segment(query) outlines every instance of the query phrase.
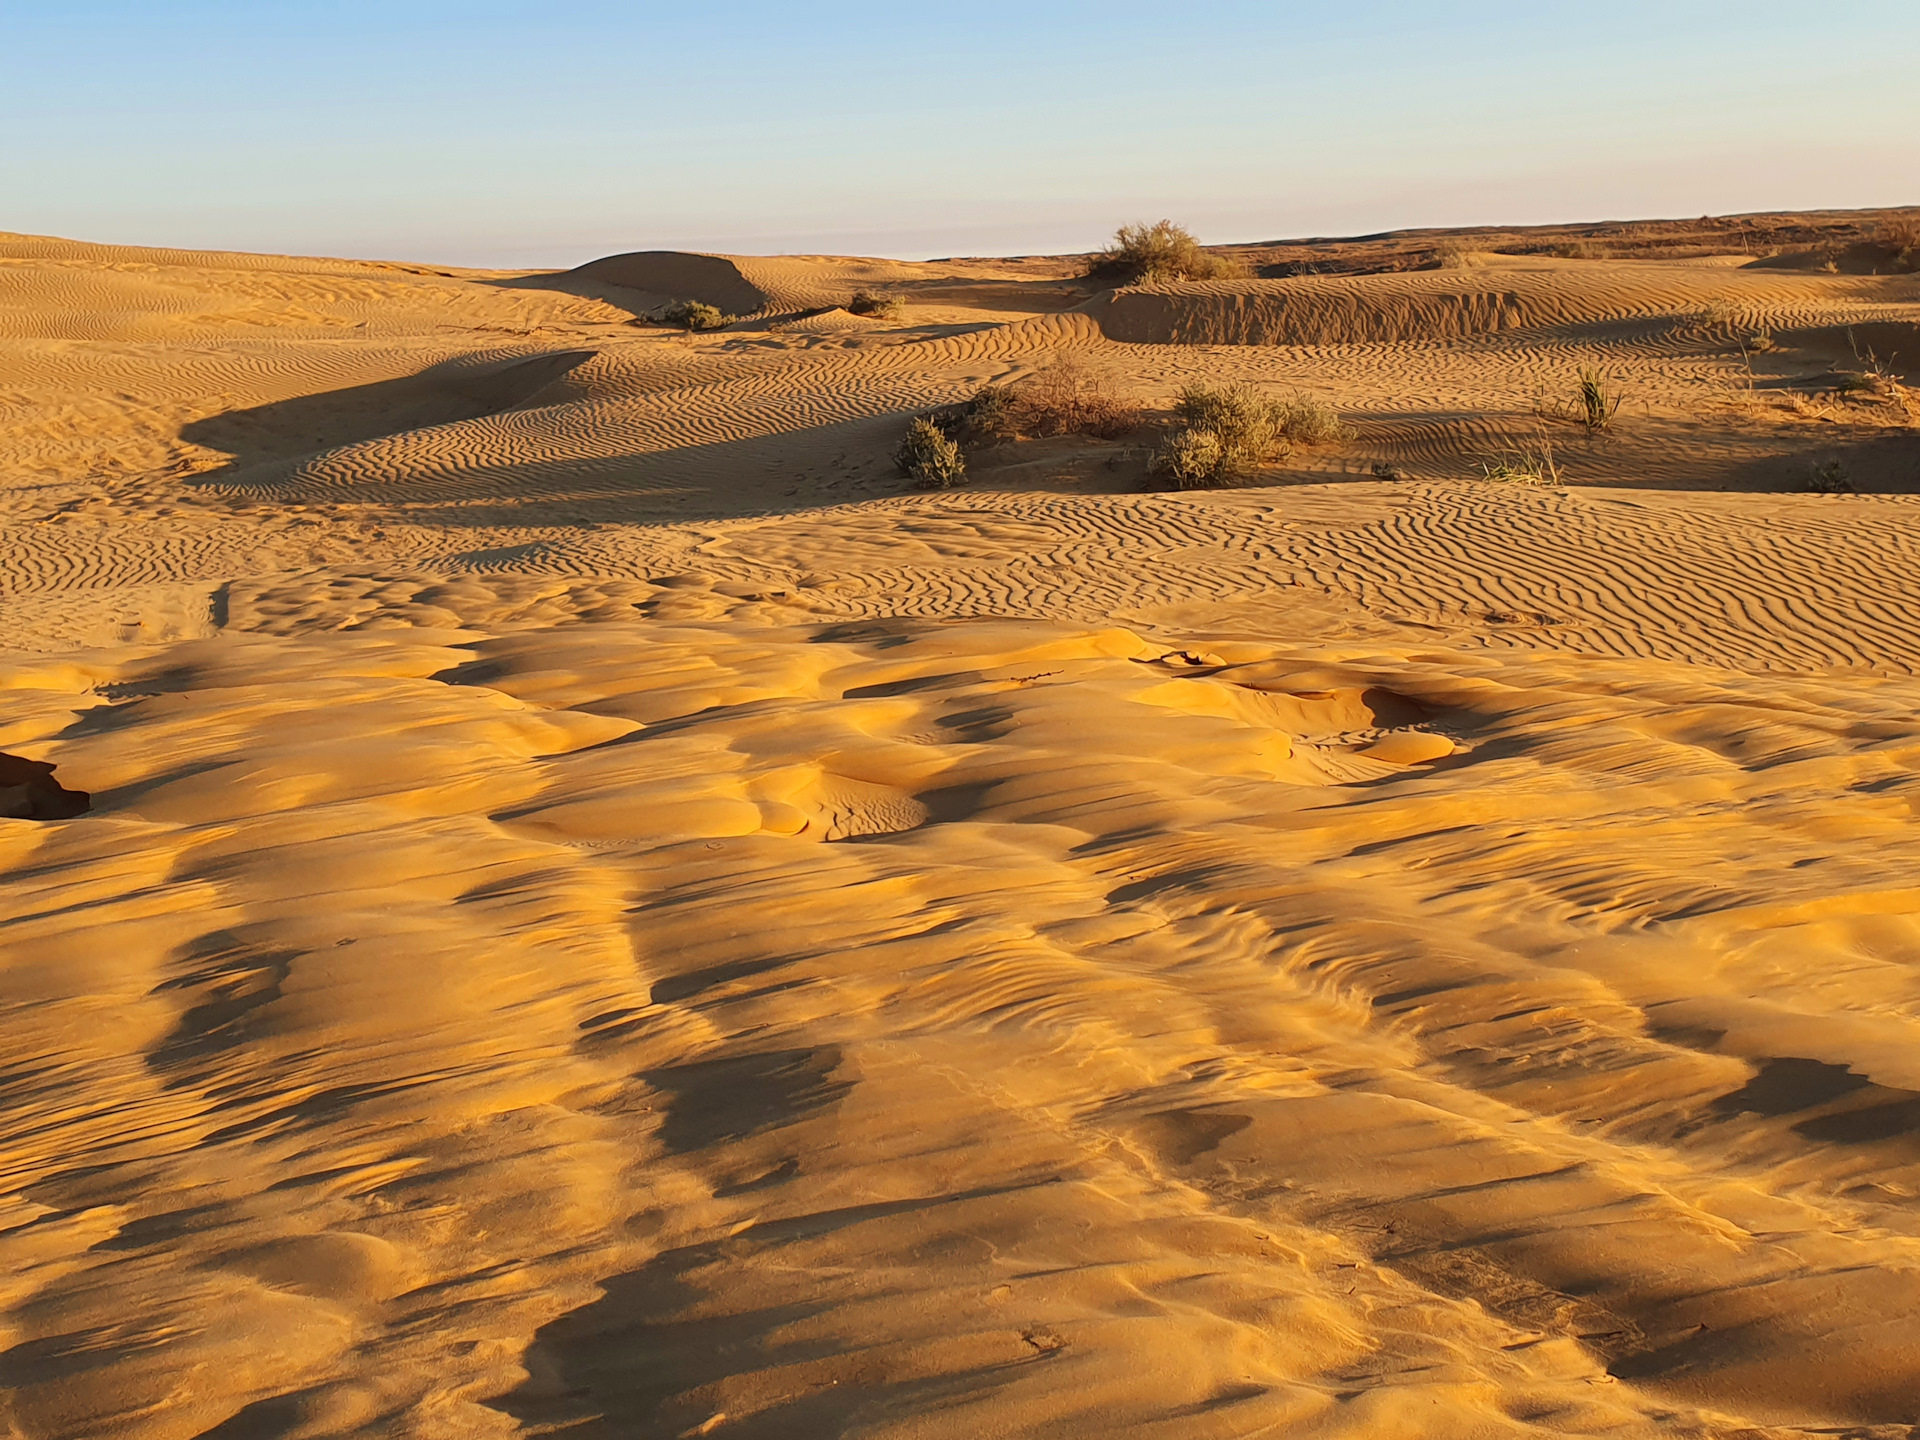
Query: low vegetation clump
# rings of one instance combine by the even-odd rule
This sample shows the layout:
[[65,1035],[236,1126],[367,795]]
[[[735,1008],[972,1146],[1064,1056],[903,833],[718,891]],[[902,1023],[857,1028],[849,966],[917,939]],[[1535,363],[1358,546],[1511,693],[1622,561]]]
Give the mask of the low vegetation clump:
[[1197,383],[1182,390],[1174,405],[1176,423],[1150,460],[1150,472],[1183,490],[1224,484],[1247,474],[1261,464],[1287,456],[1295,444],[1318,444],[1345,438],[1349,433],[1333,410],[1314,397],[1298,394],[1276,400],[1246,385],[1211,386]]
[[1855,494],[1855,488],[1843,463],[1835,457],[1824,462],[1815,462],[1810,467],[1807,489],[1810,493],[1832,495]]
[[1583,239],[1563,244],[1557,248],[1557,254],[1563,258],[1594,260],[1610,258],[1612,253],[1610,248],[1596,241]]
[[1564,483],[1554,455],[1552,441],[1543,432],[1530,442],[1520,442],[1481,464],[1481,478],[1491,482],[1538,487],[1559,487]]
[[1883,221],[1876,227],[1874,244],[1891,262],[1894,268],[1911,272],[1920,270],[1920,219],[1905,218]]
[[1456,242],[1446,242],[1436,247],[1432,254],[1433,267],[1444,270],[1463,270],[1476,267],[1478,263],[1477,253]]
[[1207,252],[1189,231],[1165,218],[1157,222],[1122,225],[1115,233],[1114,241],[1095,257],[1087,273],[1089,277],[1131,283],[1176,280],[1205,280],[1235,278],[1247,274],[1246,266],[1236,260]]
[[948,434],[968,446],[983,446],[1016,439],[1082,434],[1113,440],[1137,428],[1141,420],[1140,408],[1120,395],[1108,380],[1087,368],[1077,357],[1063,351],[1045,367],[1015,385],[985,385],[967,400],[934,412],[931,418]]
[[1583,367],[1579,372],[1576,394],[1576,418],[1591,432],[1598,433],[1610,428],[1622,402],[1622,396],[1606,372],[1596,367]]
[[964,480],[966,468],[964,455],[958,443],[931,418],[918,416],[911,422],[906,436],[895,455],[896,464],[925,489],[946,489],[955,487]]
[[1283,400],[1276,402],[1279,433],[1284,439],[1298,444],[1313,445],[1336,443],[1351,438],[1352,432],[1328,404],[1304,392],[1295,392]]
[[715,306],[694,300],[683,300],[670,305],[660,312],[659,317],[663,323],[693,331],[703,331],[717,329],[731,322],[736,318],[725,314]]
[[1226,447],[1218,434],[1208,430],[1182,429],[1170,433],[1156,450],[1150,462],[1150,472],[1180,490],[1209,488],[1230,477],[1233,467]]
[[903,303],[898,297],[880,295],[867,291],[859,291],[849,300],[845,307],[849,313],[859,316],[889,320],[899,318],[903,312]]
[[1091,371],[1070,353],[1063,353],[1021,385],[1009,389],[999,400],[1018,433],[1039,436],[1079,433],[1112,440],[1136,428],[1141,419],[1138,407],[1122,398],[1107,380]]
[[1071,353],[1061,353],[1045,367],[1015,385],[985,385],[967,399],[916,418],[896,458],[904,470],[932,488],[948,488],[964,477],[966,451],[1019,439],[1079,434],[1114,440],[1136,429],[1142,420],[1139,407],[1122,397],[1108,380],[1090,370]]

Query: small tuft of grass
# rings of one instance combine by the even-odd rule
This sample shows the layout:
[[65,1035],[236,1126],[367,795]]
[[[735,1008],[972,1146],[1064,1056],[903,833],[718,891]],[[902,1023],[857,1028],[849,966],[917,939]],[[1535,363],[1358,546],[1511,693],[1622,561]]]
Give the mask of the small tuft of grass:
[[715,306],[693,300],[683,300],[668,306],[658,314],[663,323],[683,328],[688,331],[704,331],[717,329],[731,322],[736,318],[725,314]]
[[1597,433],[1607,430],[1611,425],[1624,399],[1606,372],[1596,367],[1583,367],[1579,372],[1576,394],[1576,418],[1591,432]]
[[1095,257],[1087,272],[1088,277],[1130,283],[1175,280],[1204,280],[1238,278],[1248,273],[1244,264],[1232,258],[1207,252],[1189,231],[1166,218],[1150,224],[1143,222],[1119,226],[1113,241]]
[[1726,299],[1713,299],[1694,316],[1695,323],[1703,328],[1715,330],[1726,329],[1737,325],[1742,318],[1740,312]]
[[1481,478],[1491,482],[1540,487],[1561,487],[1563,480],[1555,459],[1551,439],[1541,431],[1532,442],[1521,442],[1510,447],[1499,455],[1481,463]]
[[1857,493],[1845,465],[1837,458],[1831,458],[1824,462],[1815,462],[1810,465],[1809,478],[1806,488],[1809,493],[1829,495],[1843,495]]
[[1841,395],[1860,394],[1880,395],[1885,391],[1885,383],[1881,377],[1871,373],[1842,371],[1834,374],[1834,390]]
[[901,470],[927,489],[946,489],[955,487],[964,480],[966,468],[964,455],[959,445],[934,419],[922,416],[911,421],[906,436],[894,457]]
[[904,307],[902,301],[896,296],[880,295],[864,290],[855,294],[844,307],[850,314],[871,318],[889,320],[901,318]]

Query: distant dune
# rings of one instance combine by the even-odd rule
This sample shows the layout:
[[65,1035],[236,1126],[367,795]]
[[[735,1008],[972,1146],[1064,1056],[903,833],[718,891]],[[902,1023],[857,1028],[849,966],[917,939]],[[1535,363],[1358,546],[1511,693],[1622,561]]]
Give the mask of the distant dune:
[[[498,272],[0,238],[0,752],[51,801],[1,805],[0,1419],[30,1439],[554,1434],[616,1437],[1899,1436],[1920,1414],[1920,400],[1920,279],[1883,240],[1914,217],[1889,211],[1234,246],[1247,278],[1101,288],[1078,256],[936,261],[624,253],[564,272]],[[1172,491],[1149,468],[1184,386],[1316,396],[1345,435],[1283,447],[1221,489]],[[919,491],[893,460],[908,422],[997,386],[1030,395],[1060,358],[1137,415],[1130,430],[970,435],[964,484]],[[720,312],[708,331],[660,323],[689,300]],[[1582,373],[1619,408],[1582,424]],[[1544,456],[1562,484],[1494,480]]]

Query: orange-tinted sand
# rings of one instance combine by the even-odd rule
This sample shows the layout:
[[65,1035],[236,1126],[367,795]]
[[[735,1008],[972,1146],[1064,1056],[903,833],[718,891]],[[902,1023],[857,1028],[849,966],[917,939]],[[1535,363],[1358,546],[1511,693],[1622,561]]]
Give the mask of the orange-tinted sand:
[[[930,262],[627,255],[551,276],[0,239],[0,745],[94,796],[78,820],[0,819],[0,1432],[25,1437],[1140,1437],[1901,1436],[1920,1421],[1920,408],[1920,276],[1800,267],[1745,252],[1620,259],[1478,254],[1456,267],[1091,290],[1070,259]],[[979,453],[965,489],[917,494],[889,460],[908,414],[1035,371],[1062,351],[1156,410],[1194,379],[1315,392],[1354,430],[1223,492],[1148,491],[1149,425],[1132,438],[1026,441]],[[1581,366],[1605,367],[1628,396],[1610,435],[1554,417]],[[1565,488],[1489,483],[1480,463],[1547,435]],[[690,296],[747,318],[724,331],[678,336],[633,318]],[[900,296],[895,320],[836,309],[858,288]],[[1859,494],[1804,494],[1812,467],[1838,462]],[[1872,364],[1885,382],[1844,394],[1834,373]]]

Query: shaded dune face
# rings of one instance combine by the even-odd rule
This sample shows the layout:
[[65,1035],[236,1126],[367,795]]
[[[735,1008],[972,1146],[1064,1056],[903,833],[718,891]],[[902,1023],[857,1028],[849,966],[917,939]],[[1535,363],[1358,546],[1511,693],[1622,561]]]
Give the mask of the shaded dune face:
[[622,618],[487,631],[478,597],[466,628],[221,638],[110,660],[21,662],[8,679],[68,715],[62,761],[97,787],[93,817],[4,830],[17,908],[9,1031],[16,1337],[0,1363],[26,1434],[351,1432],[389,1414],[597,1434],[976,1434],[984,1427],[1312,1433],[1605,1433],[1909,1422],[1920,1346],[1911,1208],[1919,1156],[1911,904],[1920,690],[1908,679],[1791,678],[1647,661],[1201,641],[1173,649],[1130,631],[999,621],[784,625],[649,620],[640,586]]
[[[1920,1424],[1920,901],[1920,643],[1911,359],[1920,278],[1743,263],[1485,258],[1472,269],[1143,287],[1093,296],[1071,259],[898,261],[630,253],[557,275],[0,241],[0,1351],[0,1429],[36,1440],[481,1435],[868,1437],[1893,1436]],[[1013,443],[974,454],[966,489],[913,493],[890,460],[908,415],[1031,375],[1064,350],[1155,416],[1195,380],[1320,394],[1353,430],[1220,493],[1148,493],[1144,458],[1158,431]],[[1545,427],[1570,484],[1538,489],[1476,482],[1482,461]],[[1603,367],[1631,401],[1597,437],[1555,409],[1582,367]],[[691,297],[743,318],[715,334],[673,335],[635,318]],[[1810,467],[1837,463],[1861,494],[1804,494]],[[849,315],[856,288],[901,302],[899,314]]]

